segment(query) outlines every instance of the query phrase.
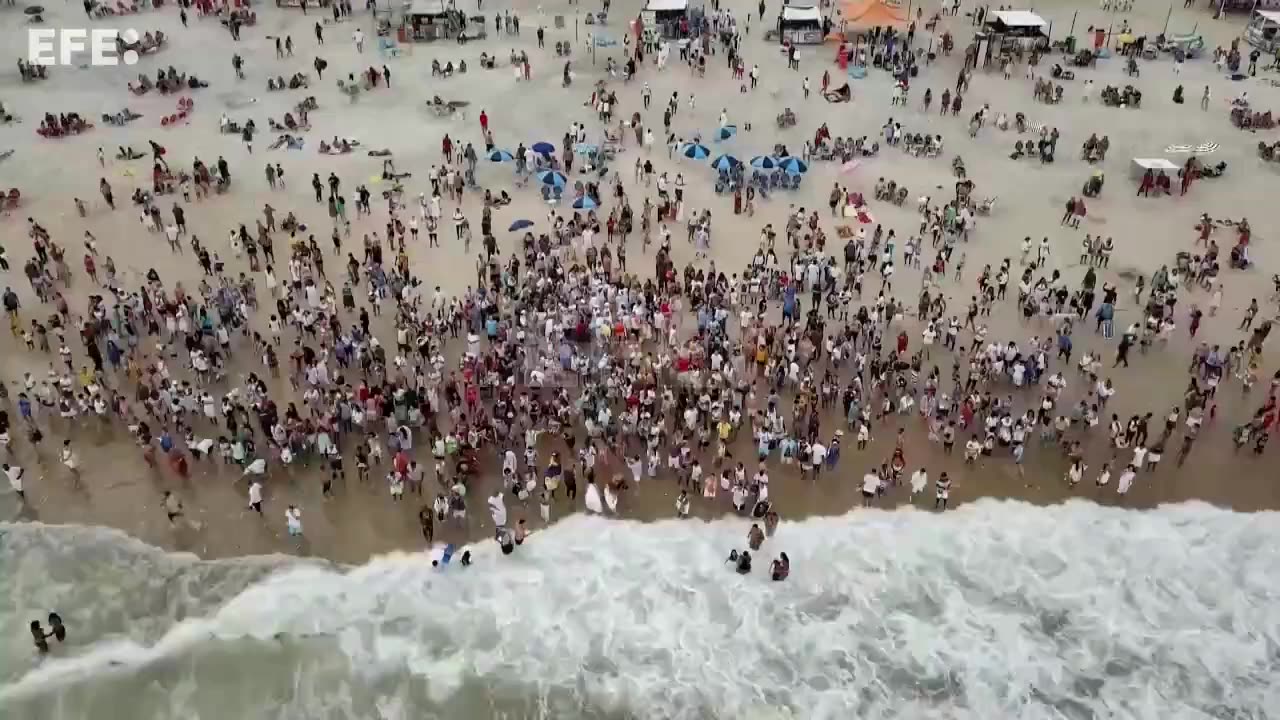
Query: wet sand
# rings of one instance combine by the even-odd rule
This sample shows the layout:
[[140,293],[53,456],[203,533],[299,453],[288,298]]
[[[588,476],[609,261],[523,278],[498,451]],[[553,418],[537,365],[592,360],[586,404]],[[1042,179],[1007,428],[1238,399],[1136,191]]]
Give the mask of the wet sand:
[[[38,304],[20,270],[32,250],[23,235],[25,216],[37,218],[64,248],[76,278],[67,296],[79,311],[91,287],[80,269],[80,236],[90,228],[131,288],[154,266],[167,284],[200,282],[193,254],[172,255],[161,237],[142,229],[131,207],[110,212],[96,192],[98,177],[108,176],[122,202],[148,170],[147,160],[96,167],[95,148],[158,141],[174,166],[226,156],[236,180],[230,193],[186,205],[188,226],[237,273],[248,268],[225,244],[227,230],[253,221],[267,201],[282,215],[294,210],[328,248],[325,207],[314,203],[308,178],[338,173],[345,192],[365,182],[375,194],[373,218],[354,220],[348,250],[386,223],[385,204],[376,203],[381,161],[359,152],[338,158],[317,154],[318,140],[344,134],[394,151],[397,167],[416,174],[406,182],[406,198],[429,189],[425,172],[439,160],[442,134],[481,147],[477,115],[487,109],[499,148],[559,139],[571,121],[586,121],[598,136],[595,112],[581,106],[606,64],[603,49],[592,66],[579,30],[573,87],[563,90],[550,45],[574,38],[573,7],[546,4],[547,50],[535,48],[536,13],[523,14],[520,38],[493,37],[479,43],[419,45],[401,59],[380,59],[368,17],[326,28],[326,45],[317,49],[311,27],[316,18],[265,6],[237,44],[212,19],[196,20],[184,31],[171,7],[130,18],[140,29],[162,28],[173,44],[134,68],[58,69],[43,83],[22,86],[10,70],[0,80],[0,99],[24,122],[0,128],[0,147],[19,150],[1,166],[5,185],[23,189],[23,208],[3,219],[10,271],[3,280],[21,294],[24,320],[52,312]],[[1261,212],[1277,186],[1274,170],[1254,157],[1259,135],[1237,132],[1227,118],[1229,98],[1245,88],[1258,108],[1276,102],[1280,94],[1261,80],[1232,83],[1215,74],[1208,59],[1189,62],[1177,77],[1168,58],[1143,65],[1144,107],[1133,111],[1080,102],[1079,87],[1087,75],[1100,87],[1125,82],[1117,59],[1078,73],[1061,106],[1032,103],[1030,80],[977,71],[964,108],[1027,113],[1031,120],[1062,129],[1056,164],[1007,160],[1017,134],[988,129],[970,140],[966,119],[920,112],[922,88],[953,87],[971,29],[964,16],[943,21],[958,36],[957,51],[922,71],[908,108],[889,107],[889,78],[879,70],[853,83],[854,103],[831,106],[816,93],[824,69],[841,85],[830,46],[801,51],[801,72],[791,72],[754,19],[742,53],[763,70],[762,88],[744,96],[728,79],[721,54],[709,58],[707,78],[698,78],[674,61],[662,73],[647,65],[632,83],[610,82],[622,101],[615,118],[639,110],[641,86],[649,81],[655,102],[643,119],[661,136],[661,110],[672,91],[682,94],[673,128],[679,136],[711,135],[722,107],[746,132],[711,149],[749,159],[784,141],[794,153],[823,121],[835,135],[873,135],[889,116],[909,129],[944,134],[947,149],[939,160],[916,159],[889,147],[848,175],[829,163],[815,163],[800,192],[761,202],[754,218],[732,215],[731,197],[715,197],[707,164],[651,152],[659,172],[684,173],[689,208],[711,208],[715,216],[712,256],[726,273],[746,265],[765,222],[781,229],[790,205],[817,208],[838,252],[825,201],[834,181],[871,195],[877,177],[893,178],[918,195],[950,196],[950,157],[962,155],[979,196],[1000,198],[966,245],[963,281],[943,284],[952,313],[965,307],[983,265],[1016,256],[1022,236],[1051,237],[1052,263],[1075,285],[1085,270],[1075,262],[1084,232],[1112,235],[1118,247],[1102,280],[1122,288],[1116,323],[1122,327],[1139,317],[1128,293],[1133,272],[1147,276],[1192,244],[1197,215],[1254,218],[1253,271],[1225,271],[1224,302],[1218,318],[1207,318],[1197,339],[1228,345],[1244,338],[1234,330],[1250,298],[1260,298],[1266,316],[1275,256]],[[63,429],[56,418],[41,448],[15,440],[16,458],[29,471],[25,507],[4,487],[0,507],[11,516],[51,523],[89,523],[118,527],[150,543],[215,557],[286,551],[355,563],[380,552],[421,547],[416,496],[392,504],[378,467],[365,487],[350,473],[334,500],[321,499],[319,473],[272,467],[266,485],[265,519],[247,509],[245,483],[215,464],[195,463],[190,481],[147,468],[123,427],[88,419],[72,433],[85,467],[83,490],[75,490],[56,456]],[[1185,468],[1173,468],[1173,446],[1155,475],[1142,474],[1123,504],[1137,508],[1196,498],[1242,510],[1279,508],[1280,494],[1260,458],[1232,454],[1228,431],[1262,401],[1265,382],[1246,399],[1233,379],[1219,391],[1217,418],[1202,434]],[[928,442],[918,416],[897,419],[908,428],[907,463],[954,477],[953,505],[983,495],[1049,503],[1080,495],[1115,504],[1114,484],[1099,494],[1091,480],[1108,453],[1104,427],[1099,425],[1089,448],[1086,481],[1072,491],[1063,479],[1066,463],[1056,449],[1029,443],[1024,477],[1004,455],[969,468]],[[783,518],[839,513],[859,503],[859,479],[868,468],[890,459],[894,430],[877,425],[871,447],[858,453],[848,433],[838,468],[812,483],[771,461],[771,497]],[[1192,351],[1183,308],[1209,302],[1205,293],[1183,292],[1175,339],[1163,351],[1134,356],[1131,368],[1106,371],[1120,390],[1110,408],[1121,416],[1152,411],[1158,420],[1180,400]],[[1178,157],[1166,144],[1220,143],[1208,160],[1229,162],[1227,177],[1199,182],[1186,198],[1136,199],[1128,175],[1132,157]],[[238,138],[216,132],[220,113],[265,125],[307,94],[320,100],[304,151],[265,151],[274,134],[262,131],[251,155]],[[189,125],[162,129],[158,120],[175,102],[173,97],[134,97],[125,90],[127,80],[170,64],[208,79],[212,87],[194,92],[196,111]],[[1093,131],[1110,136],[1106,189],[1078,231],[1058,226],[1062,206],[1092,172],[1078,157],[1079,144]],[[441,249],[409,248],[414,273],[450,292],[462,292],[474,279],[474,261],[443,227]],[[510,166],[480,161],[480,185],[511,192],[516,201],[494,217],[503,254],[518,250],[519,235],[502,231],[515,218],[529,218],[545,231],[547,211],[530,189],[513,189]],[[100,126],[80,137],[43,141],[34,134],[42,111],[116,112],[125,104],[146,116],[124,129]],[[484,501],[497,483],[498,463],[487,453],[482,480],[470,490],[468,525],[436,527],[438,540],[471,540],[492,534]],[[675,481],[665,473],[623,495],[620,516],[644,520],[674,515]],[[391,68],[393,90],[375,89],[351,105],[334,87],[333,79],[385,61]],[[55,357],[29,352],[15,339],[0,356],[0,372],[14,396],[24,370],[41,375]],[[1241,21],[1213,22],[1203,10],[1174,9],[1171,32],[1197,25],[1212,47],[1238,34]],[[1026,340],[1053,332],[1047,323],[1023,326],[1010,302],[996,304],[989,338]],[[911,200],[904,209],[873,202],[875,219],[905,238],[918,224]],[[632,182],[632,164],[645,152],[630,142],[616,164],[636,208],[654,191]],[[422,106],[432,95],[471,101],[466,118],[435,119]],[[159,503],[163,489],[177,490],[196,526],[171,527]],[[1092,334],[1089,322],[1077,330],[1075,357],[1092,350],[1110,363],[1116,345]],[[267,94],[265,77],[311,71],[311,90]],[[516,83],[504,61],[512,46],[530,51],[534,81]],[[471,71],[444,81],[429,77],[431,60],[467,59]],[[283,513],[290,502],[302,508],[306,533],[300,544],[286,537]],[[895,296],[914,307],[920,271],[899,268]],[[1144,7],[1129,16],[1140,32],[1159,33],[1166,11]],[[694,497],[694,515],[715,518],[732,510],[726,493],[712,501]],[[284,164],[289,189],[269,191],[262,171],[267,160]],[[633,236],[627,255],[632,272],[647,278],[653,263]],[[1061,2],[1037,10],[1064,33],[1074,10]],[[298,56],[277,62],[269,35],[291,34]],[[1080,10],[1076,28],[1122,20],[1095,7]],[[772,120],[784,105],[798,112],[799,126],[777,133]],[[616,34],[638,2],[614,3],[609,29]],[[68,26],[84,21],[76,8],[53,8],[50,22]],[[694,260],[680,226],[673,229],[677,265]],[[234,50],[248,59],[248,79],[236,82],[229,61]],[[1086,389],[1073,366],[1066,369],[1068,403]],[[904,487],[888,490],[878,507],[911,502]],[[237,381],[259,364],[238,356],[229,375]],[[525,512],[509,501],[510,516],[538,525],[536,504]],[[498,70],[481,71],[477,60],[482,50],[500,56]],[[463,211],[477,223],[482,197],[469,192]],[[1199,111],[1200,88],[1208,82],[1214,96],[1211,112]],[[0,29],[6,47],[24,40],[21,26]],[[361,58],[349,36],[358,23],[368,38]],[[310,64],[318,51],[330,64],[319,82]],[[374,322],[378,337],[391,335],[390,312]],[[1186,106],[1168,99],[1177,83],[1185,84]],[[88,218],[76,216],[74,197],[89,201]],[[577,510],[561,496],[552,518]],[[935,358],[946,375],[952,358],[935,347]],[[905,325],[915,347],[921,328],[909,317]],[[597,477],[625,470],[611,457]],[[806,75],[816,90],[806,101],[799,86]],[[555,12],[568,15],[565,30],[551,26]],[[823,436],[844,425],[840,418],[828,418]],[[932,487],[913,503],[933,507]],[[272,388],[278,402],[289,390],[281,381]],[[738,443],[733,454],[751,458],[751,447]],[[1023,389],[1018,407],[1038,396]],[[326,256],[331,275],[343,260]],[[420,440],[414,454],[430,462]],[[486,15],[509,6],[485,4]],[[1225,254],[1232,238],[1217,236]]]

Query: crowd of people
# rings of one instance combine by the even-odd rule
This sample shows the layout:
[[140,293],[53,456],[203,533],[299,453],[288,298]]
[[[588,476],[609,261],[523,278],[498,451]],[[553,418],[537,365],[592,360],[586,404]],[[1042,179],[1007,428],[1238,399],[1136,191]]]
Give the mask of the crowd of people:
[[[966,244],[976,241],[977,209],[965,199],[919,202],[919,226],[907,232],[868,222],[846,239],[840,254],[829,246],[819,211],[798,206],[779,233],[768,223],[747,266],[717,264],[711,211],[685,208],[683,184],[638,163],[635,183],[599,174],[614,208],[604,221],[594,210],[550,210],[543,232],[530,232],[509,252],[498,246],[492,211],[507,194],[485,193],[474,285],[450,297],[409,261],[409,248],[440,245],[439,229],[452,216],[453,241],[470,247],[472,229],[460,202],[464,178],[474,182],[475,151],[445,137],[442,159],[414,206],[387,190],[385,214],[363,184],[351,189],[336,173],[311,178],[316,200],[331,217],[328,247],[294,218],[278,227],[271,204],[215,246],[185,227],[186,179],[162,208],[158,195],[138,202],[143,224],[191,261],[196,284],[149,269],[139,283],[126,280],[90,230],[83,236],[83,279],[67,258],[70,243],[28,220],[34,253],[22,268],[41,307],[25,307],[10,286],[3,295],[13,334],[29,352],[50,359],[47,375],[25,374],[13,399],[18,422],[3,418],[4,443],[15,430],[39,444],[48,430],[63,436],[60,459],[76,483],[81,480],[76,435],[85,424],[119,421],[129,426],[147,463],[186,478],[197,463],[223,463],[243,473],[249,507],[260,513],[273,477],[305,468],[327,499],[353,483],[384,482],[391,502],[411,496],[428,543],[442,525],[464,526],[481,477],[501,475],[501,488],[486,503],[500,538],[523,544],[526,521],[508,522],[507,501],[548,523],[567,508],[626,515],[629,494],[645,483],[668,482],[680,488],[673,513],[686,518],[698,496],[708,512],[734,511],[766,525],[749,549],[754,552],[779,523],[770,475],[791,472],[816,482],[832,472],[858,477],[866,505],[908,480],[912,495],[928,491],[930,467],[907,459],[912,425],[922,427],[950,467],[1003,456],[1021,469],[1028,447],[1064,456],[1071,486],[1087,477],[1124,495],[1169,452],[1181,464],[1192,451],[1221,386],[1235,381],[1247,392],[1258,380],[1271,321],[1261,318],[1256,301],[1239,329],[1248,335],[1230,347],[1199,345],[1180,401],[1125,418],[1107,409],[1117,390],[1108,370],[1168,341],[1183,317],[1193,338],[1205,314],[1185,298],[1193,291],[1221,299],[1216,242],[1206,234],[1203,253],[1124,288],[1102,277],[1115,242],[1084,238],[1083,277],[1070,281],[1054,264],[1048,239],[976,271],[966,266]],[[1261,454],[1275,423],[1278,374],[1256,412],[1236,428],[1237,443]],[[1123,295],[1143,312],[1120,331],[1113,358],[1072,351],[1082,332],[1114,340],[1115,307]],[[215,172],[193,160],[197,198],[231,185],[230,165],[220,156]],[[735,57],[738,23],[716,11],[705,29],[728,30],[684,58],[692,65],[717,41]],[[985,324],[997,303],[1009,303],[1024,321],[1016,334],[995,334]],[[348,197],[359,219],[379,214],[386,225],[352,244]],[[674,260],[678,217],[684,219],[695,259],[682,265]],[[1106,436],[1110,460],[1090,470],[1085,453],[1095,436]],[[934,506],[945,511],[953,488],[949,472],[936,472]],[[86,279],[94,287],[81,307],[67,300],[67,288]],[[829,205],[834,216],[853,203],[849,189],[834,187]],[[893,450],[874,457],[866,448],[874,435],[894,437]],[[894,280],[897,267],[922,271],[919,289]],[[288,506],[289,533],[301,535],[301,509]],[[4,471],[21,493],[24,474],[11,459]],[[284,168],[268,164],[267,182],[284,187]],[[183,515],[173,494],[164,504],[171,522]],[[785,579],[790,565],[783,553],[770,572]],[[117,212],[109,182],[101,180],[102,198]],[[962,286],[975,288],[967,301],[950,300]],[[494,147],[487,114],[480,134]],[[532,165],[521,144],[521,172]],[[628,247],[636,224],[643,242]]]

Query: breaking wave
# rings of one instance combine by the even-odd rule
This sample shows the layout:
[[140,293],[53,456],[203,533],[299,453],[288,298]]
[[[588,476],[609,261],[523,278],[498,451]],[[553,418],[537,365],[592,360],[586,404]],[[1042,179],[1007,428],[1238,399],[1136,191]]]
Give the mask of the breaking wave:
[[[943,515],[912,511],[857,511],[841,517],[784,522],[756,557],[754,573],[741,577],[724,564],[728,550],[746,545],[744,520],[639,523],[573,516],[531,537],[513,556],[502,556],[491,542],[476,544],[474,566],[433,570],[429,554],[394,554],[351,568],[281,556],[214,561],[160,551],[109,529],[0,523],[0,575],[10,587],[0,597],[0,717],[75,719],[112,716],[139,718],[889,718],[1262,718],[1280,703],[1280,608],[1273,582],[1280,577],[1280,522],[1274,513],[1238,514],[1195,503],[1143,511],[1108,510],[1080,500],[1051,508],[984,499]],[[33,653],[26,624],[52,609],[60,611],[72,636],[41,662]],[[769,582],[767,564],[781,550],[793,563],[787,582]]]

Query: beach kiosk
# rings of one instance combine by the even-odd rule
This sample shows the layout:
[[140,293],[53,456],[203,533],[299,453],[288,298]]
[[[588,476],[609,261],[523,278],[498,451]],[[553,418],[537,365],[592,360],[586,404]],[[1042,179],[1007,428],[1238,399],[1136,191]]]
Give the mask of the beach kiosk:
[[779,41],[784,44],[796,45],[811,44],[821,44],[824,38],[822,14],[816,6],[784,5],[778,16],[778,31]]
[[1250,45],[1265,53],[1274,53],[1280,41],[1280,11],[1259,9],[1254,12],[1246,29],[1246,38]]
[[1024,10],[1001,10],[989,13],[983,25],[983,32],[975,34],[975,40],[978,44],[978,56],[982,61],[984,67],[991,65],[993,60],[997,58],[1021,59],[1024,53],[1041,45],[1047,46],[1048,40],[1047,33],[1048,23],[1036,13]]
[[653,35],[646,40],[655,41],[660,38],[676,38],[683,37],[686,33],[688,25],[688,0],[648,0],[641,12],[641,17],[645,30],[646,35]]
[[414,0],[405,10],[404,17],[399,39],[402,42],[426,42],[453,37],[459,30],[450,12],[446,6],[444,0]]
[[984,23],[984,28],[988,33],[1016,38],[1038,38],[1046,35],[1048,23],[1036,13],[1024,10],[1002,10],[989,13]]

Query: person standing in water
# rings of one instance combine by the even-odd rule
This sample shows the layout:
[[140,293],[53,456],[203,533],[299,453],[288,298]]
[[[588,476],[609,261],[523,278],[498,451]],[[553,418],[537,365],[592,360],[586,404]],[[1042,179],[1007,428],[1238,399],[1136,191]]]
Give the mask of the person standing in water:
[[173,493],[165,490],[163,498],[163,504],[166,514],[171,525],[175,524],[177,518],[183,516],[183,508],[180,499]]
[[507,522],[507,511],[501,489],[497,490],[488,500],[488,505],[492,521],[496,528],[502,528],[506,526]]
[[873,468],[869,472],[864,475],[862,486],[863,506],[870,507],[881,487],[881,481],[877,471]]
[[61,461],[67,468],[72,478],[74,487],[79,488],[80,484],[79,457],[72,447],[70,439],[66,439],[63,443],[63,447],[61,451]]
[[30,624],[30,628],[35,646],[41,655],[47,654],[50,649],[47,640],[47,635],[38,620],[33,620]]
[[773,581],[784,581],[789,575],[789,559],[786,553],[782,552],[779,556],[771,565],[771,577]]
[[432,508],[427,505],[423,505],[419,513],[419,520],[424,540],[428,545],[432,543],[434,534],[434,517]]
[[595,514],[603,514],[604,511],[602,499],[599,489],[595,483],[594,478],[588,476],[588,480],[584,498],[586,511]]
[[285,515],[288,533],[292,537],[301,537],[303,533],[303,528],[300,511],[295,505],[288,505]]
[[49,623],[52,636],[60,642],[65,642],[67,635],[65,627],[60,616],[55,612],[50,612],[48,618]]
[[5,463],[2,468],[12,487],[15,492],[22,501],[26,500],[23,482],[25,471],[22,467]]
[[947,473],[943,471],[936,482],[936,490],[935,509],[946,511],[949,499],[949,495],[952,483]]

